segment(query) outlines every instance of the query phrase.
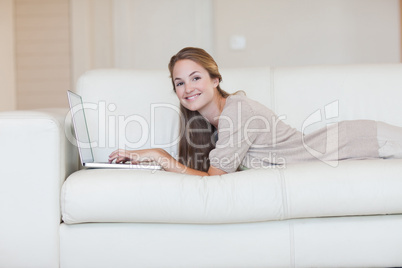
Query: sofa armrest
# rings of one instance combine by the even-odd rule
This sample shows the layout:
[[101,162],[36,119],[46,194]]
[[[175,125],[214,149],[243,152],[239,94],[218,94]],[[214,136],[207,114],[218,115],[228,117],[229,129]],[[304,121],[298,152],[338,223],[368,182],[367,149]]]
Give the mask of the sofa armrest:
[[78,154],[76,148],[66,138],[64,122],[68,110],[55,110],[29,111],[17,111],[0,113],[0,210],[1,219],[0,238],[0,263],[2,267],[59,267],[59,243],[60,205],[60,189],[66,177],[78,169]]

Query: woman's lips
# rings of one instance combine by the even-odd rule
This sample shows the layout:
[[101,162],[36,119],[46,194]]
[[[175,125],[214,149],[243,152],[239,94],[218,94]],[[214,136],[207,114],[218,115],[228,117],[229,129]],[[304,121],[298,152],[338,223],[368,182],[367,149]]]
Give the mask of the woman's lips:
[[187,100],[193,100],[202,94],[200,93],[187,97],[184,98]]

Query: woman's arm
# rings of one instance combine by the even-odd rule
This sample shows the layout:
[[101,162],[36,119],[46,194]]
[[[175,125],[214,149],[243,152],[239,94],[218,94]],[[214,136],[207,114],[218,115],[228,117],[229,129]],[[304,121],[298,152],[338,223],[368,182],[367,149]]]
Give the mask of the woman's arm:
[[211,165],[208,171],[209,172],[205,172],[190,168],[186,166],[179,162],[163,149],[153,149],[135,150],[131,151],[127,150],[119,149],[110,154],[109,159],[110,164],[114,160],[118,163],[123,163],[129,161],[135,164],[143,162],[155,162],[162,166],[163,169],[170,172],[183,173],[191,175],[208,176],[217,175],[221,175],[226,174],[226,172],[212,166]]

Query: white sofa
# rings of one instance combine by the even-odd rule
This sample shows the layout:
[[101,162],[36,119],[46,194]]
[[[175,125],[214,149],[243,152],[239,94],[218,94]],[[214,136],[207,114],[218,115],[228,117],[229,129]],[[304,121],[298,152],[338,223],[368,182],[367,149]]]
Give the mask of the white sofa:
[[[121,267],[389,267],[402,266],[402,160],[380,159],[303,163],[259,170],[249,170],[221,176],[201,177],[170,173],[164,171],[91,169],[78,171],[78,155],[76,147],[72,145],[70,116],[65,110],[17,111],[0,113],[0,267],[80,268]],[[223,80],[222,87],[230,92],[245,90],[248,96],[270,107],[289,124],[307,132],[335,121],[354,119],[372,119],[402,126],[402,64],[318,66],[285,68],[251,68],[222,70]],[[178,130],[177,102],[167,71],[121,70],[94,70],[82,75],[75,91],[83,96],[96,160],[105,161],[110,152],[120,146],[142,147],[160,146],[176,157]]]

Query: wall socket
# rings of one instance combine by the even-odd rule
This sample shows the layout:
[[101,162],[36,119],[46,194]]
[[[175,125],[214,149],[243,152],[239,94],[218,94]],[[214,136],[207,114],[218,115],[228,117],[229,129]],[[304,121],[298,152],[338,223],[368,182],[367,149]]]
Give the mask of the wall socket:
[[230,48],[233,50],[245,50],[246,46],[246,37],[243,35],[232,35],[230,38]]

